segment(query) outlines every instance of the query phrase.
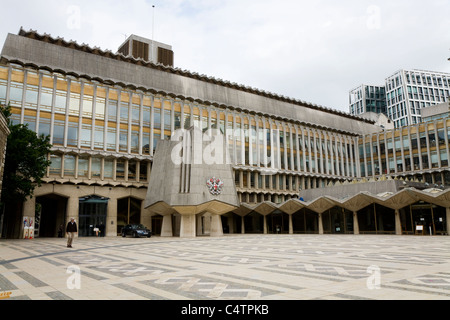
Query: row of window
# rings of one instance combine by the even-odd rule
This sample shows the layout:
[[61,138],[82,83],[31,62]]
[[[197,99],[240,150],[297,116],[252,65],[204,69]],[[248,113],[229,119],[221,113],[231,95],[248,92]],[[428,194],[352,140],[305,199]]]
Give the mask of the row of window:
[[[231,156],[236,165],[264,166],[292,170],[353,176],[354,156],[353,142],[351,137],[305,128],[289,129],[287,123],[274,123],[269,119],[259,119],[244,113],[233,114],[208,106],[189,104],[170,98],[158,97],[119,88],[114,88],[42,71],[38,72],[16,66],[0,67],[0,101],[12,103],[14,123],[24,123],[39,134],[50,135],[52,145],[73,148],[83,148],[146,155],[152,155],[160,139],[169,139],[174,131],[181,128],[188,128],[192,125],[202,129],[216,128],[224,132],[228,130],[232,131],[229,142],[233,146]],[[317,163],[315,158],[326,158],[323,163]]]
[[421,125],[417,127],[411,127],[411,133],[401,132],[402,136],[398,135],[399,131],[395,132],[391,136],[379,135],[369,136],[359,141],[359,152],[361,176],[368,176],[406,172],[418,170],[424,170],[436,168],[448,167],[449,154],[450,129],[448,125],[444,126],[447,120],[445,119],[432,124]]
[[150,161],[139,161],[119,159],[112,159],[77,155],[61,154],[52,154],[50,157],[51,164],[48,170],[48,176],[55,176],[65,178],[90,179],[97,180],[106,180],[138,182],[148,182],[148,178]]

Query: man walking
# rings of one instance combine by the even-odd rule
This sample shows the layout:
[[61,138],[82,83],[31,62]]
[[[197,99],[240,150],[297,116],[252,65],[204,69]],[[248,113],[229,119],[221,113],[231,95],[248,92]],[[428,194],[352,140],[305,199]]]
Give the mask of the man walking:
[[72,248],[72,242],[76,232],[77,234],[77,225],[73,217],[71,220],[68,224],[66,230],[66,231],[68,237],[67,246],[68,248]]

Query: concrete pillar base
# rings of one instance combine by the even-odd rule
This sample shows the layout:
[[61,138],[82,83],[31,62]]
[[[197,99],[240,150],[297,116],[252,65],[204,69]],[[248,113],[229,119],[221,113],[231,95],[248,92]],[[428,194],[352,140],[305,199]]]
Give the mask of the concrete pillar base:
[[450,237],[450,207],[447,207],[446,210],[446,219],[447,235],[449,235]]
[[360,233],[359,230],[359,226],[357,213],[355,210],[353,213],[353,222],[354,234],[357,235]]
[[211,217],[211,223],[210,236],[213,237],[220,237],[224,235],[223,232],[222,220],[220,215],[212,214]]
[[180,238],[195,238],[196,236],[196,218],[195,214],[190,214],[192,215],[181,215],[180,230]]
[[323,235],[324,233],[323,222],[322,218],[322,214],[320,213],[318,214],[319,230],[319,234]]
[[163,218],[161,232],[161,237],[173,237],[172,222],[172,215],[164,215]]
[[400,215],[398,208],[397,210],[396,208],[395,213],[395,225],[396,235],[402,235],[402,231]]

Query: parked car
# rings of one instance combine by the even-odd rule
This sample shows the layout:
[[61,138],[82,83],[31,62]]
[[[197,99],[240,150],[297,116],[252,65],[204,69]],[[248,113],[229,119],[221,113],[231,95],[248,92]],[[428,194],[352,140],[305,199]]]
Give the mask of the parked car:
[[135,238],[144,237],[150,238],[152,232],[142,224],[130,224],[122,228],[122,237],[125,237],[129,235],[135,237]]

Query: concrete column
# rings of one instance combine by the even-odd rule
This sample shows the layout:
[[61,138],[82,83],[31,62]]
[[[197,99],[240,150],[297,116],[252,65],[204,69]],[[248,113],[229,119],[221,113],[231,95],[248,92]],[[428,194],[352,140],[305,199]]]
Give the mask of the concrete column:
[[263,234],[267,234],[267,216],[264,215],[263,218]]
[[395,213],[395,225],[396,235],[402,235],[402,231],[400,215],[398,208],[397,210],[396,208]]
[[195,238],[196,236],[196,218],[195,214],[192,214],[188,215],[181,215],[180,230],[180,238]]
[[172,220],[172,215],[164,215],[163,218],[161,232],[161,237],[173,237]]
[[324,234],[323,223],[322,219],[322,215],[320,212],[318,215],[318,220],[319,224],[318,228],[319,230],[319,234],[322,234],[320,235]]
[[353,222],[354,234],[357,235],[359,234],[359,225],[358,220],[357,211],[354,211],[353,214]]
[[216,214],[212,214],[211,217],[211,225],[210,236],[213,237],[219,237],[223,236],[223,232],[222,221],[221,216]]
[[293,234],[294,233],[293,230],[293,226],[292,215],[294,214],[290,214],[288,215],[289,217],[289,234]]
[[446,219],[447,235],[450,235],[450,207],[447,207],[446,210]]
[[244,234],[245,234],[245,221],[244,216],[241,216],[241,233]]

